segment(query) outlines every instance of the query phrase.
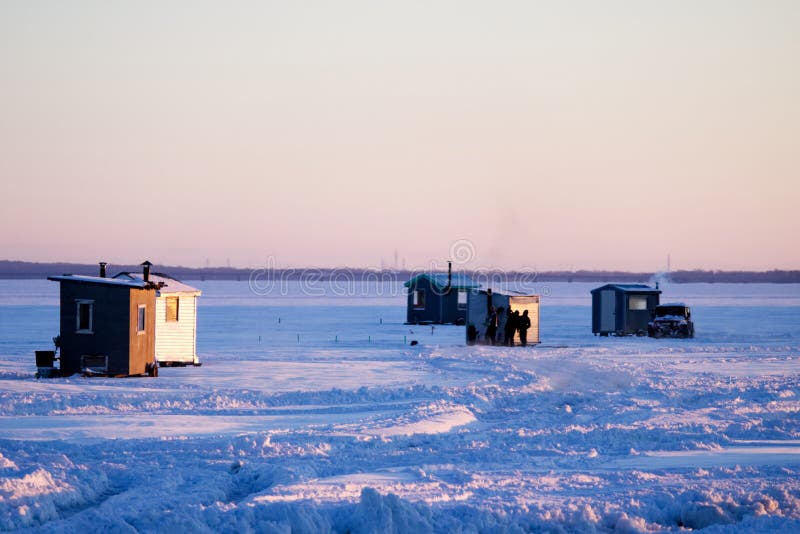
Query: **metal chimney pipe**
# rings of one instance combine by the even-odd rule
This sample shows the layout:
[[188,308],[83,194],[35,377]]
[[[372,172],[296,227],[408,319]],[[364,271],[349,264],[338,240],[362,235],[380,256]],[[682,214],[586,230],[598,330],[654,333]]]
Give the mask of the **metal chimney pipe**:
[[99,275],[102,279],[106,277],[106,270],[107,262],[99,262]]
[[149,282],[150,269],[152,265],[152,263],[147,260],[140,265],[143,267],[143,279],[145,283]]
[[448,261],[448,288],[450,288],[452,284],[452,261]]

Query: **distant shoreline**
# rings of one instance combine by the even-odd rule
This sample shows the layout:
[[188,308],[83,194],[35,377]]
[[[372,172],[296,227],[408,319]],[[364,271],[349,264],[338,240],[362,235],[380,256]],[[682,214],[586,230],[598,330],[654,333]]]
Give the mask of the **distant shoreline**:
[[[457,269],[459,271],[479,278],[502,279],[509,282],[523,280],[530,282],[653,282],[656,277],[676,283],[800,283],[800,270],[742,271],[719,271],[693,270],[664,273],[589,270],[573,271],[547,271],[543,272]],[[394,281],[404,282],[423,271],[415,270],[382,270],[358,268],[287,268],[266,270],[262,268],[251,269],[224,267],[193,268],[189,267],[155,265],[154,270],[182,280],[220,280],[247,281],[254,277],[263,280],[323,280]],[[98,266],[94,264],[58,263],[46,263],[0,260],[0,279],[42,279],[48,276],[64,274],[98,275]],[[109,276],[126,271],[137,272],[141,269],[138,265],[118,265],[110,264]]]

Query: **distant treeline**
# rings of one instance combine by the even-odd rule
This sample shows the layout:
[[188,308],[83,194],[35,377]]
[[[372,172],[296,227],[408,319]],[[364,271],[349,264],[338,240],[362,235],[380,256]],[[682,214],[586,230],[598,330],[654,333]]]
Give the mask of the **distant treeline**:
[[[490,279],[494,280],[538,282],[558,281],[575,282],[653,282],[657,279],[666,279],[676,283],[800,283],[800,270],[744,271],[711,271],[705,270],[675,271],[667,273],[608,271],[548,271],[535,273],[528,271],[466,270],[462,271],[480,280]],[[258,280],[276,279],[285,280],[361,280],[405,281],[422,271],[394,270],[378,270],[355,268],[318,268],[248,269],[225,267],[212,267],[198,268],[154,265],[153,272],[161,272],[173,277],[186,280],[235,280],[246,281],[252,278]],[[98,275],[99,267],[95,264],[55,263],[43,263],[0,260],[0,279],[38,279],[53,275],[69,274],[84,275]],[[141,272],[140,265],[108,265],[108,275],[112,276],[119,272]]]
[[541,281],[597,282],[604,281],[627,282],[652,282],[658,279],[665,279],[675,283],[800,283],[800,270],[740,271],[683,270],[666,273],[637,273],[613,271],[542,272],[536,278]]

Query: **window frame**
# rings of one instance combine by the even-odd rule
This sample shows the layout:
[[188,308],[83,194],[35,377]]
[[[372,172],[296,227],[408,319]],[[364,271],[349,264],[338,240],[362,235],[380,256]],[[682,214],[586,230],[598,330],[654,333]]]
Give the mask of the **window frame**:
[[425,310],[426,308],[425,289],[414,289],[412,297],[412,309],[417,310]]
[[142,304],[137,306],[137,335],[141,335],[146,333],[147,325],[147,306],[144,304]]
[[[459,289],[457,295],[457,309],[463,310],[467,308],[468,302],[468,290]],[[463,294],[463,302],[461,302],[462,296]]]
[[[76,327],[75,334],[94,334],[93,326],[93,317],[94,299],[75,299],[76,307]],[[81,328],[81,306],[88,306],[88,328]]]
[[[176,296],[165,297],[165,323],[180,323],[180,297]],[[174,303],[174,307],[175,311],[174,315],[174,319],[171,319],[170,314],[170,303],[172,300]]]
[[[628,311],[648,311],[649,297],[645,295],[630,295],[628,298]],[[634,307],[634,302],[643,303],[643,307]]]

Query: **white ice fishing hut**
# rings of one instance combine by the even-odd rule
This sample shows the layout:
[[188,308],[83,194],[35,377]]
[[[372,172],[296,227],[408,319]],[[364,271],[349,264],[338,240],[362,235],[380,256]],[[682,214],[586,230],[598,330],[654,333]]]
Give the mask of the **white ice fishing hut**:
[[[527,332],[527,344],[532,346],[540,343],[540,297],[536,295],[510,294],[499,292],[494,292],[490,289],[484,290],[475,289],[470,291],[468,295],[467,314],[466,322],[467,326],[466,337],[467,345],[489,343],[486,336],[487,330],[487,324],[490,314],[490,309],[493,305],[497,313],[499,325],[497,331],[496,344],[501,345],[505,343],[504,335],[508,309],[522,313],[527,309],[531,325]],[[519,332],[515,330],[513,340],[514,345],[520,345]]]
[[[160,286],[156,293],[155,306],[155,354],[160,366],[201,365],[196,353],[197,301],[201,294],[200,290],[162,273],[150,274],[150,281]],[[142,274],[124,272],[117,274],[114,278],[141,280]]]

